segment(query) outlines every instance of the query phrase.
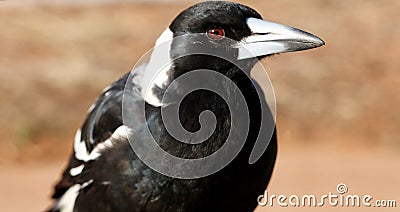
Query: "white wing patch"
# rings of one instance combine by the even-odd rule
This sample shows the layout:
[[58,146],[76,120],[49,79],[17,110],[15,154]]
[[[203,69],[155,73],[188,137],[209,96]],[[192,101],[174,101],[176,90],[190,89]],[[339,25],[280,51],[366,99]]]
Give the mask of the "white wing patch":
[[78,129],[75,136],[74,143],[74,148],[75,158],[82,161],[88,161],[87,158],[89,154],[88,153],[85,142],[84,143],[81,139],[81,131],[82,130]]
[[80,174],[83,170],[84,168],[84,164],[81,164],[80,166],[73,168],[70,169],[70,175],[72,176],[76,176]]
[[77,184],[75,185],[70,187],[63,195],[58,202],[56,208],[60,210],[60,212],[72,212],[74,208],[76,199],[78,197],[79,193],[79,191],[94,182],[91,180],[89,181],[82,184],[83,185]]
[[127,126],[123,125],[121,125],[121,126],[117,128],[111,136],[106,140],[96,145],[94,149],[89,153],[86,146],[85,142],[81,140],[81,130],[79,129],[76,134],[74,142],[74,146],[75,158],[82,161],[86,162],[92,160],[94,160],[101,156],[101,152],[105,149],[110,148],[112,147],[114,143],[112,142],[123,140],[127,140],[128,136],[128,133],[131,133],[131,131]]
[[81,190],[81,185],[77,184],[78,185],[71,186],[63,195],[59,201],[57,205],[57,207],[60,211],[61,212],[72,212],[75,204],[76,199],[79,193],[80,188]]
[[90,180],[82,184],[81,189],[83,189],[92,183],[93,183],[93,179]]

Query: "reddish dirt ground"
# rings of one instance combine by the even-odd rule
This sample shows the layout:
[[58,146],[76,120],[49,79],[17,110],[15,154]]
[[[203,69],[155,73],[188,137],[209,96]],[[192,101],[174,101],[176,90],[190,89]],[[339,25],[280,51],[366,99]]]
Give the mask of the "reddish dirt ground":
[[[392,152],[381,150],[370,151],[360,150],[351,151],[336,147],[328,148],[302,147],[294,148],[281,146],[275,171],[273,177],[267,190],[270,195],[282,195],[286,196],[312,194],[319,197],[330,192],[337,194],[336,187],[339,183],[344,183],[348,188],[348,194],[363,196],[368,194],[374,197],[374,200],[397,200],[397,208],[385,208],[385,211],[397,211],[400,206],[400,183],[398,179],[400,172],[399,166],[400,156]],[[49,162],[22,164],[2,167],[0,177],[0,207],[1,211],[40,211],[46,208],[50,203],[49,197],[52,191],[52,186],[58,178],[64,163],[59,160]],[[326,204],[324,207],[285,207],[277,206],[275,201],[275,206],[258,207],[256,211],[364,211],[378,209],[373,207],[333,207]],[[378,211],[383,211],[381,207]]]

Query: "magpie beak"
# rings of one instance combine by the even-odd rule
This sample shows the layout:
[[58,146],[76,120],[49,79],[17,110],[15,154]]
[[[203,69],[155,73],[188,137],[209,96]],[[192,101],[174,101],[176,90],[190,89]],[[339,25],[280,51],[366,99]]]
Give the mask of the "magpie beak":
[[237,47],[239,50],[238,58],[239,60],[264,56],[280,53],[298,51],[319,47],[325,44],[324,41],[316,36],[304,31],[292,27],[270,22],[255,18],[248,18],[246,22],[252,34],[242,39]]

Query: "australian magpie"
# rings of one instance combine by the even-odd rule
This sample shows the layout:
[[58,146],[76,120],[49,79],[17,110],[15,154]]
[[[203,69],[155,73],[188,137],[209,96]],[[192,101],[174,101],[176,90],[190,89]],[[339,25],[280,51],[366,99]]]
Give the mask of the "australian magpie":
[[[182,36],[194,34],[205,34],[207,39],[196,40],[196,36],[185,39],[173,40],[169,45],[165,58],[177,58],[171,61],[162,77],[157,78],[148,93],[142,92],[145,79],[152,71],[148,68],[152,64],[145,64],[132,71],[133,75],[127,74],[104,90],[90,109],[86,119],[81,128],[76,131],[72,154],[52,197],[55,201],[50,211],[219,211],[253,211],[257,205],[257,197],[265,191],[274,167],[277,150],[277,140],[274,128],[272,135],[263,139],[269,140],[269,145],[255,163],[249,163],[249,158],[255,144],[261,127],[262,108],[255,84],[246,75],[252,68],[256,60],[273,54],[310,49],[324,45],[323,41],[317,37],[301,30],[271,22],[264,21],[256,11],[244,5],[222,1],[207,1],[195,5],[181,12],[157,40],[157,44]],[[179,122],[188,132],[196,132],[202,127],[198,117],[203,110],[212,111],[217,121],[213,132],[204,142],[193,144],[180,142],[169,134],[162,120],[161,109],[171,106],[162,101],[164,92],[173,81],[188,72],[199,69],[212,70],[229,78],[237,86],[244,97],[249,112],[249,125],[245,143],[233,160],[226,166],[210,175],[191,178],[175,177],[155,170],[142,161],[130,144],[129,138],[144,144],[151,141],[142,134],[144,125],[148,128],[161,148],[178,158],[197,159],[208,156],[222,147],[230,132],[232,118],[229,111],[229,107],[222,97],[208,90],[196,90],[179,102]],[[145,124],[137,122],[130,125],[125,123],[123,117],[124,90],[129,82],[134,88],[129,91],[133,101],[125,105],[128,109],[137,107],[136,102],[145,101]],[[227,52],[230,61],[212,55],[200,54],[187,54],[188,50],[199,47],[212,50],[222,49]],[[227,45],[226,39],[234,40],[238,45]],[[229,90],[231,85],[223,84],[217,85]]]

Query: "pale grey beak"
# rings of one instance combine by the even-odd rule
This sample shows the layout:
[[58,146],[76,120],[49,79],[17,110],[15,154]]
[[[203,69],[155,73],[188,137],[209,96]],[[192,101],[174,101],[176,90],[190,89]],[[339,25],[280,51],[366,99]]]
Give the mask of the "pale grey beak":
[[237,47],[239,50],[238,58],[239,60],[286,52],[299,51],[319,47],[325,44],[324,41],[316,36],[302,30],[287,26],[254,18],[248,18],[246,22],[253,34],[241,40]]

